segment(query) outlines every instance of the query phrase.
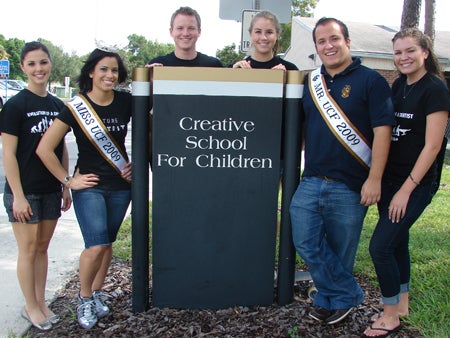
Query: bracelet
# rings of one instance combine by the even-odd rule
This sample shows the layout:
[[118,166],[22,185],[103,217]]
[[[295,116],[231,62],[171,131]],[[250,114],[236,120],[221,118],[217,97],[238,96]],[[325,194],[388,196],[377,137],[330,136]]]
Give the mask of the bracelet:
[[419,184],[420,186],[420,182],[416,181],[410,173],[409,176],[409,177],[414,184],[418,186]]

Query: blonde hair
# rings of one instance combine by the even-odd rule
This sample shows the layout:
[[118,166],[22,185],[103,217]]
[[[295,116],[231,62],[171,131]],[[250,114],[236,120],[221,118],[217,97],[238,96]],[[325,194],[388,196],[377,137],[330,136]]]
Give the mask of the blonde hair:
[[279,21],[275,14],[272,13],[268,11],[261,11],[256,14],[252,19],[248,30],[251,35],[255,22],[259,19],[262,18],[266,19],[270,21],[274,24],[276,32],[278,36],[278,37],[274,46],[273,49],[274,54],[278,54],[277,53],[279,46],[279,37],[281,33],[281,26]]

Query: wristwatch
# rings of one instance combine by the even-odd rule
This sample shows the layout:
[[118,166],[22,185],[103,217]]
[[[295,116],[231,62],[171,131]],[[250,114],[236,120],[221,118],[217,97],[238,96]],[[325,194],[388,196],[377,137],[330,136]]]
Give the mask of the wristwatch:
[[64,184],[67,188],[68,186],[68,184],[70,180],[72,177],[73,176],[66,176],[64,179]]

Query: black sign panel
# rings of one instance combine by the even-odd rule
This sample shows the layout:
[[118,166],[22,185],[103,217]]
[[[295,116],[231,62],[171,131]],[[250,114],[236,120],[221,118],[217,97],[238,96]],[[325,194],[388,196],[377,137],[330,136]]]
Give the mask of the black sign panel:
[[270,305],[273,301],[274,266],[280,161],[283,83],[283,72],[276,70],[257,70],[163,67],[155,69],[153,93],[153,232],[152,236],[153,264],[153,306],[184,308],[221,308],[238,305]]

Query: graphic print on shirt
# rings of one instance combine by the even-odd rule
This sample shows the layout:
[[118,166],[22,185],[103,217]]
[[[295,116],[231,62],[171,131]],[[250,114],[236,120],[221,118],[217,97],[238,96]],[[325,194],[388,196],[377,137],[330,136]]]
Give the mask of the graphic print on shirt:
[[42,116],[41,120],[29,129],[31,133],[34,134],[41,133],[41,137],[52,124],[55,116],[56,116],[60,113],[59,112],[37,111],[35,112],[31,112],[27,113],[27,117],[32,118],[38,116]]
[[393,127],[391,140],[394,141],[398,141],[399,137],[406,136],[409,131],[411,131],[411,129],[406,128],[402,128],[401,121],[402,120],[412,120],[414,117],[414,113],[399,112],[395,112],[395,115],[398,120],[397,121],[396,125]]
[[123,131],[128,126],[125,124],[121,124],[118,118],[102,118],[102,121],[103,123],[106,127],[108,131],[108,132]]

